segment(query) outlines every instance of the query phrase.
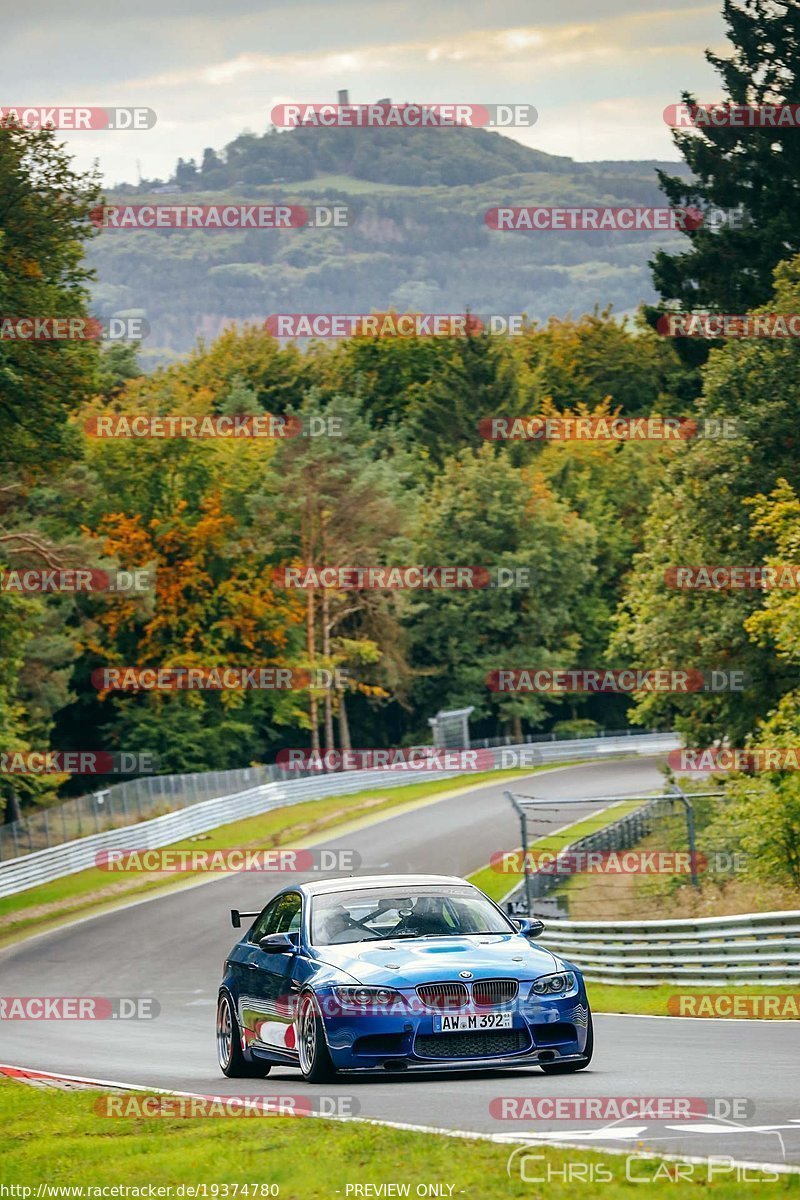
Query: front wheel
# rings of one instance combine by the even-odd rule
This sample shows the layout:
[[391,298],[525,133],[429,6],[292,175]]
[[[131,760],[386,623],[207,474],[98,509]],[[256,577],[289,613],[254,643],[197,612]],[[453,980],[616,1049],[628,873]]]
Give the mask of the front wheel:
[[242,1053],[239,1027],[231,997],[226,993],[222,993],[219,998],[217,1007],[216,1036],[218,1059],[221,1070],[228,1077],[234,1078],[251,1077],[265,1077],[270,1073],[271,1064],[264,1062],[252,1063],[247,1061]]
[[580,1060],[576,1060],[564,1062],[556,1062],[548,1064],[541,1064],[541,1068],[544,1073],[550,1075],[555,1075],[573,1073],[585,1069],[591,1062],[593,1055],[593,1021],[590,1013],[588,1021],[587,1038],[584,1055]]
[[332,1081],[336,1074],[326,1042],[321,1017],[313,994],[307,993],[301,997],[297,1019],[297,1045],[300,1068],[305,1080],[311,1083],[322,1083]]

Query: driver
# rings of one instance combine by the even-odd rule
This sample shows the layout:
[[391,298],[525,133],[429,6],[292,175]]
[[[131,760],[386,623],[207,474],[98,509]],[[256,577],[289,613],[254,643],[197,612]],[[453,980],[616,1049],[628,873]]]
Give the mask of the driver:
[[404,914],[400,923],[394,930],[395,934],[404,934],[408,936],[431,936],[447,934],[453,931],[445,923],[441,909],[441,904],[437,897],[418,897],[410,913]]

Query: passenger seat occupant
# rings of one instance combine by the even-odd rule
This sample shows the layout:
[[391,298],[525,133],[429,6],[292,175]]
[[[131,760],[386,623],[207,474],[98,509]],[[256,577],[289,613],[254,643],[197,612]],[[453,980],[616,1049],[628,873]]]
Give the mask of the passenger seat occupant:
[[324,942],[329,944],[335,941],[338,936],[351,928],[353,923],[347,914],[344,908],[340,906],[332,911],[325,917],[322,931]]

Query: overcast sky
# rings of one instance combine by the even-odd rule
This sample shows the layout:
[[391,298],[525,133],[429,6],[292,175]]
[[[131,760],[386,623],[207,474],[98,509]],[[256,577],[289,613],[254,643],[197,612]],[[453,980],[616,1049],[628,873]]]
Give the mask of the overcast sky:
[[486,103],[531,102],[540,112],[537,126],[512,132],[518,140],[542,150],[583,159],[677,158],[661,112],[687,88],[703,102],[721,98],[720,82],[703,57],[705,47],[728,53],[719,3],[659,3],[654,0],[565,0],[561,4],[536,0],[403,0],[141,0],[126,7],[93,0],[31,0],[23,6],[0,0],[2,105],[142,105],[156,110],[158,122],[152,130],[123,132],[100,131],[63,135],[82,168],[98,158],[106,184],[137,179],[137,159],[145,177],[168,177],[178,157],[200,157],[205,146],[221,147],[244,129],[262,133],[275,103],[335,101],[337,89],[348,88],[353,103],[389,96],[394,100]]

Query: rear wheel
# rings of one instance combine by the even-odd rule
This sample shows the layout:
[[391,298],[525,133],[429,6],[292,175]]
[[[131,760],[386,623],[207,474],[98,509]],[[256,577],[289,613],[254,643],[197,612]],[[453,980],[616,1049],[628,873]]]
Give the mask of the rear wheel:
[[232,1078],[251,1077],[265,1077],[270,1073],[271,1064],[265,1062],[251,1063],[245,1059],[241,1047],[241,1037],[233,1003],[228,993],[222,993],[218,1001],[216,1025],[216,1036],[218,1059],[221,1070],[227,1076]]
[[300,1000],[297,1022],[297,1045],[300,1067],[305,1080],[312,1083],[329,1082],[334,1079],[336,1072],[328,1050],[321,1018],[313,993],[305,993]]
[[573,1073],[584,1069],[590,1064],[593,1054],[593,1025],[590,1013],[588,1022],[587,1039],[583,1058],[579,1060],[541,1064],[541,1068],[544,1073],[550,1075],[555,1075]]

